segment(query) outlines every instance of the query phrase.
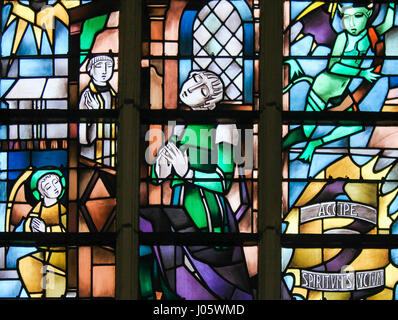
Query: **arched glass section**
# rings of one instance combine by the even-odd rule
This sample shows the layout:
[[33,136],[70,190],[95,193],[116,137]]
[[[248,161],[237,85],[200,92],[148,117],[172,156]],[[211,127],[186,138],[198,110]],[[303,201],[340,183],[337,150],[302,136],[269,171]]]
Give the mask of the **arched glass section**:
[[[188,10],[184,12],[180,29],[181,54],[180,69],[180,85],[186,78],[187,74],[192,70],[200,70],[207,69],[220,74],[226,88],[224,100],[229,101],[240,101],[244,103],[253,103],[253,57],[254,49],[253,44],[254,28],[252,15],[245,1],[209,1],[199,10]],[[190,56],[194,58],[186,59]]]

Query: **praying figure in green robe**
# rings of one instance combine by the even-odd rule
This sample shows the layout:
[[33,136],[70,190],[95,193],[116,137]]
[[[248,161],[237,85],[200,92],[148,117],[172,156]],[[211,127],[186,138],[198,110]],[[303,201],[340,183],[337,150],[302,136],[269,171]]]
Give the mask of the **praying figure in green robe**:
[[[174,125],[172,134],[166,143],[159,149],[154,163],[151,168],[152,182],[158,184],[169,182],[172,190],[170,203],[160,207],[141,208],[142,227],[147,230],[160,230],[164,232],[197,233],[200,240],[200,233],[205,238],[205,233],[239,233],[237,213],[233,211],[226,197],[232,185],[236,164],[234,160],[234,149],[238,145],[239,134],[235,124],[218,123],[204,118],[205,114],[198,112],[197,117],[203,117],[203,124]],[[196,300],[200,299],[245,300],[253,299],[254,292],[252,288],[243,248],[239,246],[212,245],[196,246],[188,243],[182,246],[153,246],[151,251],[142,247],[140,270],[141,294],[148,299],[155,298],[154,291],[161,292],[166,299],[180,299]],[[224,86],[219,76],[209,71],[192,71],[180,90],[180,101],[193,110],[213,110],[223,98]],[[240,193],[245,194],[244,187]]]
[[[238,132],[235,124],[191,124],[186,126],[182,125],[175,125],[172,137],[159,150],[155,163],[152,167],[152,177],[155,183],[160,183],[167,179],[171,179],[172,196],[171,205],[183,207],[200,231],[211,232],[228,232],[228,215],[229,205],[225,197],[230,188],[235,168],[234,157],[234,147],[238,141]],[[180,98],[183,103],[194,110],[213,110],[218,102],[223,99],[223,83],[217,75],[209,71],[193,71],[181,89]]]
[[[358,111],[357,103],[349,90],[349,86],[353,78],[360,78],[369,83],[375,82],[380,76],[381,66],[376,67],[363,67],[363,58],[367,55],[369,50],[373,50],[380,37],[394,26],[395,3],[388,3],[384,21],[376,27],[369,27],[368,22],[373,13],[373,2],[366,3],[362,2],[338,5],[338,10],[342,20],[343,31],[337,35],[332,51],[327,68],[313,79],[307,76],[300,77],[293,82],[304,81],[312,83],[306,99],[305,111],[327,111],[343,107],[339,110]],[[286,149],[300,142],[306,142],[305,147],[298,159],[304,162],[310,162],[317,147],[347,137],[364,130],[363,126],[359,125],[353,126],[338,126],[328,133],[320,137],[312,137],[317,126],[313,124],[305,124],[290,131],[283,141],[282,148]],[[291,75],[296,76],[303,72],[295,59],[287,61],[291,69]],[[345,101],[351,101],[348,105]]]

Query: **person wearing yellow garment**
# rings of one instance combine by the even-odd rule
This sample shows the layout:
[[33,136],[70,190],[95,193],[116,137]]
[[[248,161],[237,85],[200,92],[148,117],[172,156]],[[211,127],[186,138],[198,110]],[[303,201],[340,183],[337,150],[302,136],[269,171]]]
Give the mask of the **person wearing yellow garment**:
[[[84,110],[100,110],[115,109],[116,101],[116,93],[109,82],[113,75],[114,71],[114,61],[111,56],[102,54],[93,56],[89,61],[86,68],[91,80],[87,87],[82,92],[79,105],[79,109]],[[105,123],[97,122],[99,123],[81,123],[79,127],[79,141],[81,145],[81,155],[86,158],[113,167],[115,166],[116,144],[115,124]]]
[[[59,169],[46,168],[37,170],[32,176],[30,185],[34,197],[40,202],[30,211],[23,224],[23,228],[25,232],[66,232],[67,224],[67,210],[60,202],[65,190],[65,178]],[[23,257],[18,260],[17,269],[25,289],[30,298],[52,298],[64,296],[66,291],[66,249],[63,247],[37,247],[38,250]]]

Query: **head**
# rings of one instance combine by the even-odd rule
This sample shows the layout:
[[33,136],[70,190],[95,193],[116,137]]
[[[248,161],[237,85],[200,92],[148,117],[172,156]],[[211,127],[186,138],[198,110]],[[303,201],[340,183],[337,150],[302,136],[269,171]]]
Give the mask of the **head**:
[[223,99],[223,84],[221,80],[215,73],[208,71],[192,71],[189,75],[188,79],[183,83],[180,93],[180,98],[182,102],[190,107],[194,110],[211,110],[215,108],[217,103]]
[[114,62],[113,58],[107,55],[99,55],[92,57],[89,61],[87,65],[87,71],[95,83],[99,85],[106,85],[111,78],[113,74],[114,68]]
[[49,199],[53,200],[56,199],[60,199],[63,195],[65,188],[65,178],[59,170],[49,170],[39,170],[35,172],[32,176],[31,181],[31,187],[33,194],[37,200],[44,199]]
[[373,12],[373,2],[368,2],[366,3],[362,1],[348,4],[339,4],[338,7],[339,12],[342,19],[343,27],[349,34],[356,35],[360,34],[367,27],[368,19],[372,16]]

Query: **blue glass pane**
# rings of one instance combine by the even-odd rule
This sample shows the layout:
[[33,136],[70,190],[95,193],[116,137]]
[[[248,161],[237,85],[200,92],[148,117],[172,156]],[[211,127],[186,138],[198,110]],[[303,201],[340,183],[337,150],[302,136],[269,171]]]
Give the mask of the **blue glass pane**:
[[22,285],[20,280],[0,280],[0,297],[3,298],[13,298],[18,297],[21,290]]
[[[6,203],[1,203],[0,206],[0,232],[4,232],[5,230],[5,221],[7,205]],[[5,196],[6,194],[6,190],[1,190],[2,193],[3,191]],[[6,184],[6,182],[3,183]]]
[[[388,209],[388,214],[391,215],[397,212],[398,210],[398,198],[397,196],[389,206]],[[392,231],[393,234],[398,234],[398,225],[396,224],[394,224],[394,227]]]
[[[308,173],[308,164],[304,163],[300,161],[291,161],[290,164],[290,178],[295,179],[306,178]],[[289,156],[293,157],[293,153]]]
[[387,7],[386,5],[381,5],[378,16],[376,18],[373,23],[373,25],[378,25],[382,23],[384,19],[386,13]]
[[[318,173],[324,169],[329,165],[338,159],[342,157],[341,156],[340,154],[335,155],[335,154],[328,155],[322,154],[315,154],[311,163],[311,169],[310,167],[309,177],[315,177]],[[298,162],[302,162],[300,161],[295,161]]]
[[375,112],[381,111],[381,109],[384,104],[385,99],[388,93],[388,88],[389,82],[387,77],[384,77],[377,81],[373,88],[372,89],[366,97],[361,103],[358,108],[362,111],[371,111]]
[[293,1],[295,2],[291,2],[291,9],[290,7],[291,13],[291,19],[295,19],[306,7],[312,3],[312,1]]
[[244,63],[244,99],[245,103],[253,103],[253,81],[254,65],[253,60],[245,60]]
[[180,27],[180,54],[184,56],[190,56],[192,53],[192,48],[193,44],[192,37],[192,28],[195,17],[198,11],[188,10],[186,11],[185,11],[181,20]]
[[232,3],[235,7],[239,13],[240,16],[243,21],[252,21],[252,16],[251,11],[246,2],[247,1],[241,0],[231,0]]
[[[7,201],[7,182],[5,181],[0,181],[0,201]],[[3,209],[2,204],[0,204],[0,217],[1,217],[3,212],[5,212],[5,206]],[[0,220],[0,225],[4,225],[1,222]]]
[[1,44],[1,53],[2,57],[5,57],[10,56],[12,50],[13,40],[14,42],[14,37],[16,26],[16,21],[15,21],[11,23],[11,24],[7,29],[2,35]]
[[33,26],[29,25],[26,30],[21,42],[21,43],[17,52],[18,55],[37,55],[38,53],[36,45],[36,42],[32,27]]
[[52,53],[52,49],[50,44],[46,33],[44,31],[42,35],[41,46],[41,54],[44,55],[51,55]]
[[140,256],[148,255],[152,253],[152,250],[150,246],[141,245],[140,247],[139,245],[139,252]]
[[2,10],[1,23],[1,30],[4,30],[5,24],[8,19],[10,12],[11,8],[12,8],[10,4],[4,6]]
[[254,27],[252,23],[244,23],[244,55],[247,56],[252,56],[254,53]]
[[[19,170],[28,168],[30,164],[30,160],[29,153],[27,152],[17,151],[19,152],[11,152],[9,153],[8,166],[9,170]],[[10,171],[9,174],[9,179],[13,180],[19,177],[19,175],[23,172],[21,171]]]
[[[7,170],[7,153],[5,152],[1,152],[0,155],[0,171]],[[0,179],[6,179],[6,175],[3,175],[3,173],[0,173]],[[4,127],[6,126],[1,126]]]
[[384,62],[382,70],[382,73],[385,75],[397,75],[398,73],[398,60],[386,59]]
[[289,207],[290,207],[295,203],[297,199],[300,195],[302,191],[303,191],[307,184],[306,182],[291,182],[289,186]]
[[314,77],[320,72],[326,68],[328,63],[327,60],[321,59],[297,59],[305,74]]
[[307,92],[309,92],[308,91],[310,87],[310,84],[306,82],[302,82],[295,85],[291,88],[290,93],[291,93],[289,97],[290,101],[290,110],[293,111],[304,111],[306,102],[306,95],[302,93]]
[[55,36],[55,54],[66,54],[68,53],[69,41],[69,33],[68,28],[61,23],[61,22],[57,21],[56,23]]
[[398,77],[390,77],[390,87],[393,88],[397,87],[398,85]]
[[46,166],[65,167],[66,167],[67,163],[67,152],[65,151],[50,151],[46,152],[32,152],[32,165],[38,168]]
[[350,201],[351,199],[346,195],[339,195],[335,197],[335,200],[342,201]]
[[15,269],[17,266],[17,260],[22,257],[26,255],[36,251],[38,249],[35,247],[9,247],[7,254],[6,266],[9,268]]
[[0,79],[0,98],[2,98],[7,92],[14,83],[16,81],[13,79]]
[[291,54],[292,56],[296,56],[300,55],[307,56],[309,53],[312,47],[313,41],[313,37],[310,35],[308,35],[298,41],[292,45],[291,46]]
[[21,59],[20,62],[20,75],[23,77],[33,77],[52,76],[53,74],[53,60],[51,59]]
[[189,59],[181,59],[179,62],[179,87],[181,87],[184,82],[188,77],[192,69],[192,61]]
[[350,138],[350,147],[363,147],[363,146],[368,144],[371,134],[373,133],[374,127],[365,127],[364,131],[358,133],[354,135]]

